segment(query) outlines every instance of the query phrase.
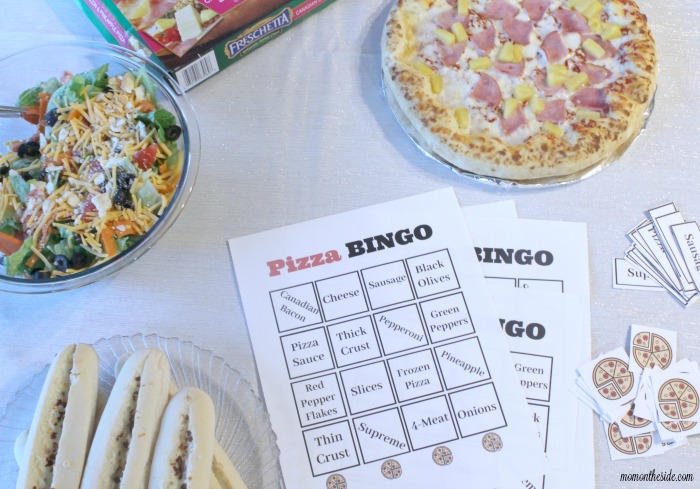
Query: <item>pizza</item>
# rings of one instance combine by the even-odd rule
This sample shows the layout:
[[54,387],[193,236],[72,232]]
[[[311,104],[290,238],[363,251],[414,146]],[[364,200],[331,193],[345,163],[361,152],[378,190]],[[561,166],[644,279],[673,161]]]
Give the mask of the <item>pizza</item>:
[[658,405],[660,412],[670,419],[686,419],[694,417],[698,410],[697,398],[698,396],[695,388],[683,379],[671,379],[663,384],[659,390],[658,397]]
[[611,159],[623,151],[642,129],[657,83],[657,58],[655,44],[646,18],[632,0],[397,0],[388,17],[382,39],[382,74],[387,97],[411,125],[426,149],[458,168],[479,175],[521,181],[571,175]]
[[666,368],[671,364],[673,357],[671,346],[662,336],[647,332],[640,332],[632,339],[632,356],[637,364],[643,369],[647,366],[652,367],[656,366],[662,369]]
[[132,25],[138,30],[145,30],[153,26],[159,18],[165,14],[177,4],[179,0],[115,0],[116,6]]
[[593,370],[593,382],[599,393],[603,397],[610,400],[618,400],[629,393],[634,385],[634,379],[633,374],[629,371],[627,363],[617,358],[606,358],[597,363]]

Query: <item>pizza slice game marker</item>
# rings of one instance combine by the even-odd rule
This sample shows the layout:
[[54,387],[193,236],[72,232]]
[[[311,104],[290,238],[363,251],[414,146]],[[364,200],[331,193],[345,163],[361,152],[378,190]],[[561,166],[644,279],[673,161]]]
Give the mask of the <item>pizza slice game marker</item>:
[[645,367],[658,367],[664,370],[676,362],[677,340],[677,333],[674,331],[638,325],[632,325],[630,332],[630,344],[629,348],[630,356],[630,360],[629,369],[639,375]]
[[616,460],[651,456],[663,453],[664,449],[660,443],[655,442],[651,432],[642,433],[632,436],[624,436],[621,431],[618,423],[609,424],[604,422],[605,431],[611,458],[612,460]]
[[638,385],[637,375],[629,370],[629,357],[621,346],[610,352],[602,354],[592,361],[579,368],[578,373],[584,388],[600,408],[600,414],[604,419],[615,420],[623,416],[627,409],[626,404],[633,400],[636,396]]
[[700,403],[698,399],[698,390],[700,386],[700,375],[696,373],[671,371],[652,377],[653,397],[659,421],[664,422],[683,422],[687,423],[700,421]]

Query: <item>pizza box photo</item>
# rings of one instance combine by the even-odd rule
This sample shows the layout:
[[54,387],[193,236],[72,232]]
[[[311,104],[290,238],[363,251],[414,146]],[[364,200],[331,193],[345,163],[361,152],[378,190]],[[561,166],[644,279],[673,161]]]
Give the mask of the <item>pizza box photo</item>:
[[285,32],[313,13],[320,11],[336,0],[77,0],[78,4],[107,41],[144,54],[168,70],[185,90],[192,88],[248,54],[257,48]]

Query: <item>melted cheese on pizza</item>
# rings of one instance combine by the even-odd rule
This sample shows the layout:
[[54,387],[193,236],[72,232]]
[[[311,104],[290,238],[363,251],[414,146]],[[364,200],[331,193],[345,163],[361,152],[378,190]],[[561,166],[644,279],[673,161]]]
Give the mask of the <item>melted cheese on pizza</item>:
[[582,120],[619,116],[610,112],[605,87],[636,69],[628,57],[626,46],[631,39],[627,7],[621,3],[591,0],[470,0],[467,15],[459,13],[458,0],[423,0],[404,4],[415,18],[413,62],[435,84],[431,86],[443,105],[454,110],[467,109],[469,113],[469,132],[499,138],[512,146],[521,143],[534,134],[545,132],[561,137],[571,143],[576,141],[576,123]]

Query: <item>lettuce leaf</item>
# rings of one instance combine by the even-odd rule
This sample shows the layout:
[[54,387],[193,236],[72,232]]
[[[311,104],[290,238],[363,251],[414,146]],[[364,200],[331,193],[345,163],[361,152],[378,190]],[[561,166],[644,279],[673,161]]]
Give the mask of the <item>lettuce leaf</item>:
[[136,191],[136,195],[139,199],[144,207],[151,207],[161,202],[161,196],[150,181],[151,180],[146,179],[143,183],[141,187]]
[[29,192],[30,184],[23,179],[18,173],[12,173],[9,178],[11,184],[15,193],[18,197],[22,203],[26,204],[27,200],[27,195]]
[[31,248],[33,239],[30,235],[24,242],[19,250],[5,258],[5,262],[6,272],[8,276],[15,276],[29,273],[29,268],[25,262],[32,256],[32,252]]
[[139,121],[156,126],[159,137],[161,141],[165,141],[165,129],[166,129],[172,126],[176,123],[176,119],[174,115],[166,109],[160,108],[145,114],[141,114],[136,117]]
[[[14,219],[14,211],[12,217],[8,217],[0,221],[0,232],[4,233],[11,236],[15,235],[15,231],[21,231],[22,229],[21,225],[16,221]],[[5,214],[9,214],[7,211]]]
[[133,74],[137,80],[144,88],[148,96],[148,99],[152,102],[156,101],[157,90],[157,86],[150,76],[145,66],[143,66],[137,70],[133,72]]
[[21,107],[26,106],[33,106],[39,103],[39,93],[46,93],[53,94],[61,85],[57,79],[52,77],[50,79],[22,92],[18,98],[17,106]]
[[91,85],[99,89],[103,89],[107,86],[109,79],[107,72],[109,65],[105,64],[93,70],[84,72],[79,75],[84,79],[85,85]]
[[60,236],[64,234],[63,232],[59,235],[52,235],[52,239],[46,244],[45,249],[52,253],[54,256],[59,255],[63,255],[72,260],[78,249],[78,245],[74,233],[67,233],[67,237]]
[[116,238],[116,244],[118,252],[120,253],[133,246],[140,238],[140,236],[129,235],[122,238]]
[[96,91],[101,92],[106,88],[109,80],[107,75],[108,65],[106,64],[94,69],[74,75],[70,81],[54,92],[49,102],[47,110],[50,110],[56,107],[65,107],[73,103],[84,101],[85,97],[84,88],[91,87],[87,95],[91,95]]

